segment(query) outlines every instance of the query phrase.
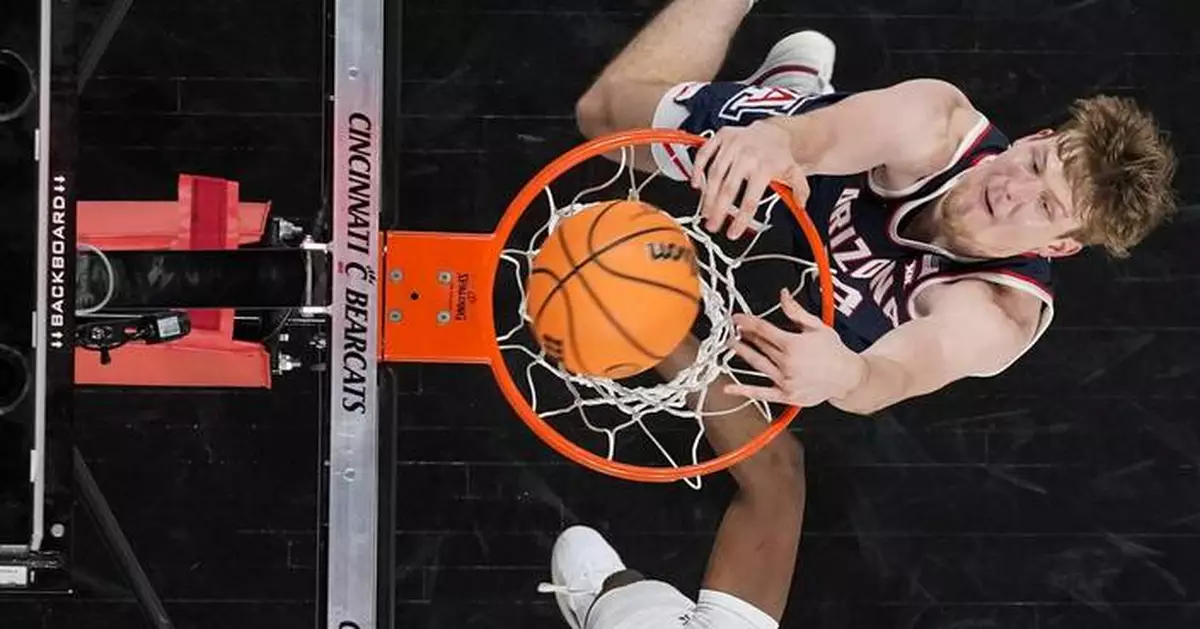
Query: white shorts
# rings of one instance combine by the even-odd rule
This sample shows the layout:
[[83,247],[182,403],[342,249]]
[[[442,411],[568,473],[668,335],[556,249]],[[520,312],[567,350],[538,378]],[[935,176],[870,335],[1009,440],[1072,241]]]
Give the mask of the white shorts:
[[[688,82],[674,86],[661,97],[653,116],[652,127],[658,129],[679,129],[691,112],[681,102],[708,84],[707,82]],[[677,181],[685,181],[689,179],[692,171],[692,161],[685,146],[676,145],[651,144],[651,155],[664,176]]]
[[597,599],[588,614],[584,629],[778,629],[778,623],[769,615],[747,602],[723,592],[702,589],[695,603],[674,587],[660,581],[644,580],[609,590]]
[[[695,135],[708,135],[725,126],[746,126],[767,117],[800,115],[834,101],[837,97],[825,98],[819,82],[814,79],[811,84],[793,81],[790,87],[746,84],[737,82],[687,82],[678,84],[665,91],[656,107],[650,126],[659,129],[679,129]],[[686,146],[653,144],[650,149],[655,162],[664,176],[677,180],[688,180],[692,171],[692,163]]]

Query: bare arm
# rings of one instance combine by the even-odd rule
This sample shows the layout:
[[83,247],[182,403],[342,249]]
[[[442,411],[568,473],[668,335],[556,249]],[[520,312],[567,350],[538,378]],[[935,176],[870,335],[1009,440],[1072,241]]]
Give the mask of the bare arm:
[[[798,554],[806,497],[803,448],[794,435],[785,432],[777,436],[757,453],[728,469],[738,484],[738,490],[726,511],[716,534],[702,587],[738,597],[779,621],[785,609]],[[722,389],[732,381],[723,375],[707,390],[706,410],[725,411],[741,406],[739,410],[714,416],[704,421],[706,438],[716,453],[723,454],[739,447],[766,428],[767,421],[755,406],[746,404],[745,398],[726,394]],[[698,342],[690,337],[666,360],[658,366],[659,373],[668,378],[694,362]]]
[[706,229],[716,232],[731,215],[740,190],[741,201],[727,231],[730,238],[740,239],[772,179],[788,182],[797,201],[804,204],[808,194],[808,175],[835,175],[871,172],[888,187],[902,188],[945,167],[970,129],[983,118],[956,87],[935,79],[910,80],[882,89],[859,93],[802,115],[768,117],[744,127],[729,125],[722,127],[696,153],[691,180],[692,186],[702,189],[701,213],[706,219]]
[[964,280],[951,284],[931,288],[918,303],[919,316],[891,331],[860,355],[866,366],[862,382],[843,398],[830,400],[834,406],[850,412],[869,414],[903,400],[933,392],[958,379],[1001,369],[1013,360],[1025,349],[1037,328],[1042,303],[1034,297],[1006,288],[1000,288],[978,280]]
[[978,120],[979,116],[963,93],[949,83],[932,79],[915,79],[881,89],[854,94],[837,103],[800,116],[786,116],[767,119],[763,123],[776,125],[789,132],[794,159],[807,174],[852,174],[882,167],[902,177],[920,178],[932,169],[940,168],[953,153],[961,138]]

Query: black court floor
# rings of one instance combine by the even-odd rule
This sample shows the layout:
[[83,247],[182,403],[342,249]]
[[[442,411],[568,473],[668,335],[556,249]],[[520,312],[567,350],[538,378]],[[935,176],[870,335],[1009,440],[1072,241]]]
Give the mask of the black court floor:
[[[824,628],[1187,629],[1200,626],[1200,258],[1200,130],[1191,113],[1200,95],[1200,7],[1186,0],[1131,2],[1014,2],[762,0],[735,40],[723,77],[745,76],[779,37],[801,28],[820,28],[839,44],[835,84],[861,90],[923,75],[953,80],[1012,137],[1054,123],[1075,97],[1104,92],[1139,97],[1170,131],[1179,157],[1180,217],[1124,262],[1089,253],[1057,265],[1058,314],[1036,349],[1000,378],[962,383],[865,419],[817,408],[797,424],[808,449],[809,503],[798,568],[784,627]],[[552,598],[538,592],[556,533],[573,522],[589,523],[609,535],[631,566],[694,592],[732,486],[720,475],[703,489],[620,482],[579,468],[550,451],[512,414],[485,368],[394,365],[380,373],[381,419],[394,446],[394,533],[380,572],[393,580],[381,617],[397,629],[565,628]],[[321,406],[320,373],[310,364],[279,379],[273,391],[77,389],[76,440],[177,628],[323,627]],[[181,171],[239,180],[244,198],[271,200],[274,213],[306,226],[325,219],[327,13],[334,2],[134,2],[79,102],[79,198],[172,198]],[[396,0],[389,22],[388,77],[385,229],[489,231],[514,193],[545,163],[581,141],[573,120],[574,103],[593,77],[662,3],[653,0]],[[0,595],[0,626],[13,629],[130,628],[149,625],[94,529],[81,525],[74,533],[76,595]],[[79,1],[83,34],[99,27],[108,3]],[[0,49],[16,35],[0,23]]]

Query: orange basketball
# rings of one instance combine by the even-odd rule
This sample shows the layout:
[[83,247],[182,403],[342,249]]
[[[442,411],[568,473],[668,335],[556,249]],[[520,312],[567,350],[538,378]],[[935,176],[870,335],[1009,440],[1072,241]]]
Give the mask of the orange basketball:
[[571,373],[618,379],[635,375],[655,366],[675,349],[690,331],[699,310],[701,292],[693,245],[686,234],[670,216],[645,202],[622,200],[598,203],[558,223],[534,259],[527,287],[527,306],[535,336],[545,351]]

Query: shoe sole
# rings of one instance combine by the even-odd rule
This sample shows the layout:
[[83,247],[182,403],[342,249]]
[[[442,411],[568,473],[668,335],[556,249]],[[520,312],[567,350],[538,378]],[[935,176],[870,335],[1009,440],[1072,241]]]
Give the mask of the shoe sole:
[[[824,83],[832,82],[833,66],[836,62],[836,45],[827,36],[815,31],[803,31],[789,35],[777,42],[769,51],[762,65],[745,81],[752,84],[757,84],[770,74],[776,68],[786,65],[794,65],[803,67],[808,69]],[[821,68],[791,61],[783,51],[796,47],[798,41],[813,42],[802,45],[806,48],[813,47],[831,50],[830,57],[834,60],[830,64],[828,76],[821,76]]]

